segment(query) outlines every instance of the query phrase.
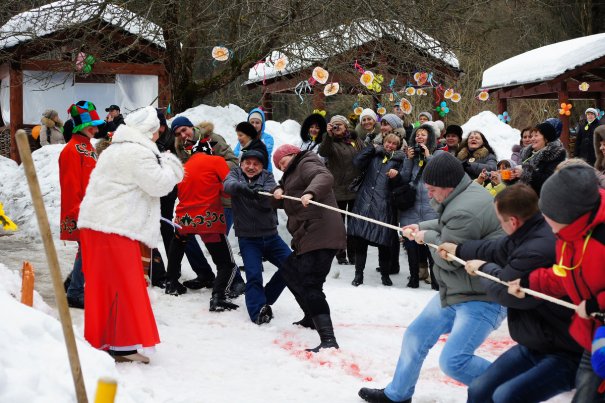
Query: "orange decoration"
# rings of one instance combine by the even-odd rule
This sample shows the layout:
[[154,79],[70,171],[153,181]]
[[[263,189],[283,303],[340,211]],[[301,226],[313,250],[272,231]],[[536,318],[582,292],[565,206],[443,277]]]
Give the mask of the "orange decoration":
[[444,98],[447,99],[451,99],[454,94],[454,91],[451,87],[444,92]]
[[452,102],[456,103],[460,101],[461,99],[461,95],[458,93],[454,93],[451,98],[450,98]]
[[222,47],[216,46],[212,49],[212,56],[215,60],[220,61],[225,61],[229,59],[230,53],[229,55],[229,51],[226,47]]
[[22,270],[22,279],[21,298],[21,302],[26,305],[32,307],[33,303],[34,280],[35,280],[34,272],[33,268],[29,262],[25,261],[24,260]]
[[412,104],[407,99],[403,98],[402,98],[400,102],[400,107],[402,111],[406,114],[410,114],[412,111]]
[[484,90],[482,91],[481,91],[477,98],[481,101],[487,101],[489,98],[489,92],[488,92]]
[[416,94],[416,89],[412,87],[407,87],[405,91],[406,95],[411,96],[412,96]]
[[286,67],[288,63],[288,61],[287,57],[283,56],[284,57],[281,57],[276,61],[274,65],[274,69],[279,72],[283,71]]
[[319,83],[321,84],[325,84],[327,82],[329,75],[328,71],[326,70],[321,67],[315,67],[312,73],[312,77]]

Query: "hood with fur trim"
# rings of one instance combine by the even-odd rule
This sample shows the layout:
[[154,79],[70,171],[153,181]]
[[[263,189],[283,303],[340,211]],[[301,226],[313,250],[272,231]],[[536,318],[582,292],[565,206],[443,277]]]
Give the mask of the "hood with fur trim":
[[312,124],[317,124],[320,129],[318,136],[315,140],[315,143],[321,143],[323,137],[326,132],[327,128],[327,124],[325,118],[319,114],[315,113],[308,116],[303,122],[301,127],[300,136],[303,143],[307,142],[311,140],[309,134],[309,129]]

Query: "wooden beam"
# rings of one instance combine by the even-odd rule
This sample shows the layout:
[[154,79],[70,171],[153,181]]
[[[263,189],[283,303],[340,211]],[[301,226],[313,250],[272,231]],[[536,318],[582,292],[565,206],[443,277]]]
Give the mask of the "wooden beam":
[[593,60],[574,69],[567,71],[551,80],[550,82],[554,83],[563,81],[580,73],[584,72],[588,72],[593,69],[605,66],[605,56],[600,57],[600,58]]
[[10,82],[9,96],[10,112],[10,157],[20,165],[21,161],[17,146],[15,135],[18,129],[21,129],[23,124],[23,74],[22,70],[12,65],[9,70]]
[[[93,66],[93,72],[97,74],[129,74],[152,75],[158,75],[166,71],[162,64],[144,64],[124,63],[102,62],[96,62]],[[29,59],[21,63],[22,70],[43,71],[66,72],[75,72],[75,67],[73,62],[53,60],[37,60]]]

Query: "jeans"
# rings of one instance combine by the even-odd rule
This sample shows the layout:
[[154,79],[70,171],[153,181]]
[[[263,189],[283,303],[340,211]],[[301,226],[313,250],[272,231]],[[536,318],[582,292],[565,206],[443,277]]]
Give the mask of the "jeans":
[[[245,269],[246,277],[245,301],[249,316],[252,321],[256,320],[263,305],[267,304],[272,305],[277,299],[286,286],[286,284],[281,274],[284,262],[292,252],[278,234],[262,237],[239,237],[238,241]],[[262,258],[264,257],[278,268],[278,269],[263,289],[262,264]]]
[[499,403],[516,402],[538,402],[545,401],[559,394],[573,389],[579,361],[568,354],[545,354],[531,350],[522,345],[516,345],[497,358],[482,375],[474,380],[468,388],[468,402],[484,403],[491,402]]
[[584,351],[579,366],[576,376],[576,383],[575,381],[576,391],[571,403],[580,403],[601,402],[605,401],[605,394],[598,392],[599,385],[604,381],[593,371],[591,360],[591,353],[588,351]]
[[84,276],[82,270],[82,263],[81,246],[79,241],[78,243],[78,248],[73,267],[71,275],[71,280],[67,292],[67,297],[83,301],[84,297],[84,285],[85,281]]
[[423,362],[429,351],[437,342],[441,335],[450,333],[442,351],[439,361],[440,368],[447,375],[463,384],[468,385],[489,367],[490,362],[480,357],[474,355],[475,350],[479,347],[493,330],[497,329],[506,316],[506,309],[498,304],[489,302],[473,301],[465,302],[442,308],[439,295],[435,295],[420,314],[410,325],[404,335],[401,351],[393,379],[385,389],[387,397],[395,401],[403,401],[413,396],[415,388]]

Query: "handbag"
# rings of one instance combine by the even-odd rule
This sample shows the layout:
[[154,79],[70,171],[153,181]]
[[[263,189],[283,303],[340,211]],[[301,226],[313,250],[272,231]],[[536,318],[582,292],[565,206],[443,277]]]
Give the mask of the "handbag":
[[353,179],[353,180],[348,187],[348,190],[352,192],[357,193],[358,192],[365,177],[367,171],[363,171],[362,173]]
[[406,183],[402,183],[394,187],[391,192],[391,199],[393,206],[400,210],[406,210],[414,206],[416,200],[417,186],[420,179],[422,175],[423,170],[426,164],[423,164],[413,181]]

